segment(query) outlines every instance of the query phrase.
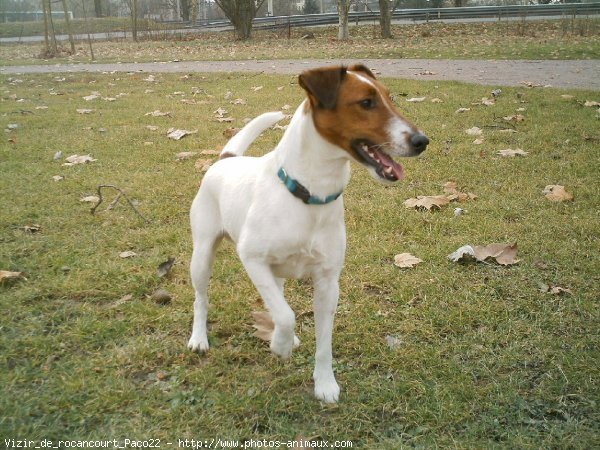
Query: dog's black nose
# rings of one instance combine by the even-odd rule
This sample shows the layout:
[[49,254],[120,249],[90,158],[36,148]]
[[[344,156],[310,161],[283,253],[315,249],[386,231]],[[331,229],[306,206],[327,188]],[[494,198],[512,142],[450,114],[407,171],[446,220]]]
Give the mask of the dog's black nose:
[[423,152],[426,148],[429,143],[429,139],[424,134],[420,133],[416,133],[411,136],[410,141],[411,144],[414,150],[419,154]]

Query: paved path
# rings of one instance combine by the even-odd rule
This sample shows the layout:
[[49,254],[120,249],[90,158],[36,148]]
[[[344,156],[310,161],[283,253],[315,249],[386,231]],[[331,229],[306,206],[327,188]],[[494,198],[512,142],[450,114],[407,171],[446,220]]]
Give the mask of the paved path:
[[[600,60],[552,61],[508,60],[473,60],[367,59],[360,61],[376,71],[381,76],[387,77],[429,80],[454,80],[494,86],[516,86],[524,83],[561,88],[600,90]],[[356,60],[328,60],[259,60],[237,61],[190,61],[155,63],[85,64],[74,64],[11,66],[0,67],[0,73],[6,74],[27,73],[111,72],[262,72],[268,74],[297,74],[308,68],[338,64],[352,64]]]

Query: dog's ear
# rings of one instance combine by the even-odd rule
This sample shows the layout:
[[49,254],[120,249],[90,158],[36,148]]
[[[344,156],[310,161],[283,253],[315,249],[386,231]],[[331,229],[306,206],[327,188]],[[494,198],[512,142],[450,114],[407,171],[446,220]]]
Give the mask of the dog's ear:
[[375,75],[372,72],[369,68],[362,64],[358,64],[351,66],[348,70],[357,72],[361,72],[373,79],[376,79]]
[[299,84],[307,93],[312,106],[315,108],[333,109],[336,107],[338,94],[342,81],[346,73],[346,67],[339,67],[337,68],[328,68],[316,69],[303,72],[299,77]]

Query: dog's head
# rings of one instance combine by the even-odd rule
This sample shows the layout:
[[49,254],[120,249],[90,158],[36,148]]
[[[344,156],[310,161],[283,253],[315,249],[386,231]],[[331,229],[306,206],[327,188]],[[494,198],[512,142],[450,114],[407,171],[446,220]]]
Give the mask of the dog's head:
[[315,126],[320,134],[328,141],[336,145],[346,152],[354,159],[367,167],[374,178],[384,183],[395,183],[403,177],[403,168],[392,157],[416,156],[424,151],[429,142],[427,137],[397,111],[390,97],[389,91],[379,82],[368,68],[362,65],[355,65],[348,68],[338,67],[316,69],[303,72],[299,78],[299,84],[306,91]]

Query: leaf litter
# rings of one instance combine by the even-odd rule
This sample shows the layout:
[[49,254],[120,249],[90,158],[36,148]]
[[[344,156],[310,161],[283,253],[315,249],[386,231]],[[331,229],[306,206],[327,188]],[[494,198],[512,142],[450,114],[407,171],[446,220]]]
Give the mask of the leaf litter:
[[521,260],[516,258],[517,252],[517,243],[511,244],[494,243],[484,246],[480,246],[464,245],[448,256],[451,261],[464,263],[473,261],[482,262],[486,262],[490,260],[494,261],[499,264],[504,266],[516,264]]

